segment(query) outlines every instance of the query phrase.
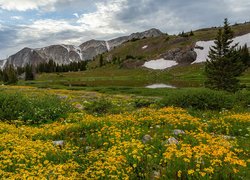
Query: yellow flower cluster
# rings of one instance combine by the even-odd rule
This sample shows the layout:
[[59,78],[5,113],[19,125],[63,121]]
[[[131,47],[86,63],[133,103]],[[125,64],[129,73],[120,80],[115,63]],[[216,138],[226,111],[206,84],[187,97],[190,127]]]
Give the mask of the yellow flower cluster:
[[[248,153],[246,149],[238,148],[237,139],[230,140],[222,136],[231,133],[234,127],[233,122],[247,126],[249,114],[234,114],[230,115],[226,114],[219,118],[208,119],[204,121],[198,118],[192,116],[185,110],[179,108],[167,107],[169,108],[155,109],[149,108],[139,109],[133,112],[102,116],[95,116],[87,114],[84,112],[72,113],[65,119],[60,119],[54,123],[41,125],[37,127],[12,123],[0,122],[0,179],[148,179],[156,177],[166,179],[183,179],[187,177],[202,179],[237,178],[239,173],[242,178],[247,170],[247,162]],[[177,135],[173,133],[174,128],[184,130],[185,134]],[[172,144],[167,143],[169,137],[175,137],[178,143]],[[63,140],[63,146],[57,146],[52,143],[57,140]],[[226,126],[229,130],[225,132],[218,131]],[[142,141],[146,134],[148,138],[146,142]]]

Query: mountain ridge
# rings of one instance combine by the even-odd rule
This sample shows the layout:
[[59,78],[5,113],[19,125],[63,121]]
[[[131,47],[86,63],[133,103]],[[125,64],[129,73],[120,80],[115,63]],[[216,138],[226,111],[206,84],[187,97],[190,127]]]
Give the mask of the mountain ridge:
[[93,59],[96,56],[103,53],[111,50],[125,42],[135,39],[140,39],[150,37],[156,37],[164,34],[158,29],[153,28],[142,32],[133,33],[127,36],[118,37],[107,41],[101,40],[96,40],[92,39],[83,43],[78,46],[71,45],[61,44],[52,45],[40,48],[36,48],[34,49],[26,47],[4,60],[0,60],[0,67],[3,68],[7,65],[11,64],[15,67],[24,67],[27,63],[36,65],[42,62],[46,62],[51,59],[58,64],[68,64],[71,62],[75,62],[89,60]]

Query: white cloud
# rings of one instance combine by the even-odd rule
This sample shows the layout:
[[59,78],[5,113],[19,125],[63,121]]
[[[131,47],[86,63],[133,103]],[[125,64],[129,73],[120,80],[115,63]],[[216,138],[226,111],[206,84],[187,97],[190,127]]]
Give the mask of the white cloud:
[[54,9],[53,4],[54,4],[59,0],[14,0],[0,0],[0,8],[11,11],[12,10],[22,11],[33,10],[38,10],[40,8],[44,8],[48,10],[52,10]]
[[47,19],[45,20],[39,20],[35,21],[30,25],[20,25],[20,30],[18,33],[18,37],[20,37],[22,38],[17,40],[20,41],[21,41],[27,38],[29,39],[32,38],[35,40],[35,39],[44,38],[51,38],[51,36],[62,32],[65,31],[80,31],[80,28],[76,26],[74,26],[68,23],[67,21],[63,20],[57,20]]
[[73,16],[75,16],[76,18],[80,18],[79,17],[78,13],[74,13]]
[[23,19],[23,17],[19,16],[11,16],[10,18],[15,20],[19,20]]
[[229,6],[230,10],[237,13],[240,12],[247,11],[245,10],[249,11],[250,1],[248,0],[226,0],[226,1],[224,0],[227,5]]
[[[107,2],[102,2],[96,3],[97,10],[94,12],[89,13],[85,14],[82,14],[77,22],[86,30],[89,30],[101,33],[109,34],[118,33],[124,33],[124,30],[122,30],[118,27],[119,22],[114,22],[115,20],[115,15],[121,11],[123,6],[126,4],[127,0],[111,0]],[[115,25],[113,24],[118,23]]]

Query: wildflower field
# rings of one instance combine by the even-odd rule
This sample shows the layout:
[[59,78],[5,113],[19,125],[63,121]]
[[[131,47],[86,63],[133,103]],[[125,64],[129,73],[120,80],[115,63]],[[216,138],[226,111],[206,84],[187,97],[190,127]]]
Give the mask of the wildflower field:
[[[101,97],[101,94],[81,91],[53,90],[40,90],[35,88],[13,87],[11,88],[1,88],[0,92],[10,93],[17,92],[21,93],[28,97],[32,95],[36,97],[43,96],[45,92],[47,97],[53,94],[58,96],[58,102],[67,101],[70,110],[63,115],[52,121],[51,120],[34,123],[32,119],[23,121],[22,117],[10,120],[1,120],[0,125],[0,179],[250,179],[249,163],[250,137],[250,113],[229,111],[207,112],[206,111],[194,113],[187,110],[175,107],[160,107],[154,104],[147,107],[135,107],[133,103],[133,97],[125,96],[106,97],[110,98],[112,110],[92,112],[88,110],[97,106],[90,106],[92,101]],[[54,113],[62,112],[58,110]],[[35,112],[33,117],[37,117]]]

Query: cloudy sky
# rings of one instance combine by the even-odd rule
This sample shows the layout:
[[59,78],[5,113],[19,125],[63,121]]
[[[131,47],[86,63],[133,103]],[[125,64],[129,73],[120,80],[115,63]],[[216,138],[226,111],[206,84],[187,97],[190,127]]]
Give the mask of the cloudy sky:
[[194,30],[203,27],[218,26],[222,23],[224,18],[227,17],[231,23],[250,21],[250,0],[0,0],[0,59],[3,59],[25,47],[37,48],[53,44],[71,44],[78,45],[85,41],[92,39],[102,39],[107,40],[115,37],[149,29],[153,27],[157,28],[164,32],[172,34],[184,31]]

